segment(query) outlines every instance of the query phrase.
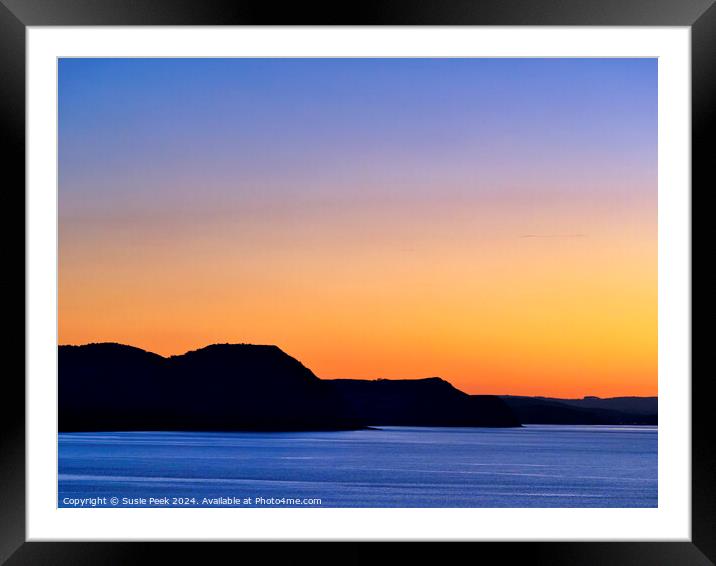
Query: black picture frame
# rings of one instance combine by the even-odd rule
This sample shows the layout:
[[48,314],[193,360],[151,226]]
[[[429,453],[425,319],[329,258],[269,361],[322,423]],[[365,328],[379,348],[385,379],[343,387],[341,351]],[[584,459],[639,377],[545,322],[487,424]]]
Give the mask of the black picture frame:
[[[22,198],[25,176],[25,34],[27,26],[190,25],[372,25],[687,26],[691,28],[692,82],[692,186],[705,193],[715,185],[709,139],[713,139],[716,102],[716,7],[713,0],[443,0],[416,2],[412,0],[367,0],[349,5],[288,3],[279,7],[269,2],[218,0],[191,1],[183,0],[0,0],[0,112],[5,149],[3,199]],[[25,383],[20,371],[12,370],[3,375],[4,408],[0,412],[2,441],[0,448],[0,562],[9,564],[123,564],[181,562],[213,563],[226,549],[238,560],[257,551],[272,562],[323,561],[359,564],[388,553],[407,559],[406,552],[434,562],[448,563],[466,556],[484,556],[487,550],[502,563],[588,564],[701,565],[716,563],[716,452],[710,411],[709,374],[692,374],[692,536],[689,542],[553,542],[426,544],[408,549],[385,543],[257,543],[209,544],[205,543],[57,542],[25,542]],[[2,281],[7,298],[24,293],[25,276]],[[5,346],[18,358],[26,337],[14,331],[6,335]],[[5,206],[7,220],[24,209],[24,200]],[[6,220],[6,242],[12,242]],[[238,550],[236,544],[251,545]]]

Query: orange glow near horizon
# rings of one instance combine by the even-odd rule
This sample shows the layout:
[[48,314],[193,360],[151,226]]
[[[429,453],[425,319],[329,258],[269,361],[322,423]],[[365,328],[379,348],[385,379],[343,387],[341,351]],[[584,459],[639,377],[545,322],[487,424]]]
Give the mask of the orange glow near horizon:
[[61,59],[59,71],[59,343],[120,342],[168,356],[216,343],[275,344],[323,378],[416,378],[438,376],[469,393],[555,396],[559,397],[657,395],[657,272],[656,59],[371,59],[201,60]]
[[[579,396],[656,395],[657,355],[656,229],[654,210],[611,210],[608,224],[597,209],[583,215],[553,207],[543,216],[503,203],[467,213],[445,203],[443,212],[433,206],[385,209],[375,225],[363,224],[364,212],[355,208],[325,217],[311,212],[291,218],[269,232],[261,225],[247,226],[216,218],[200,235],[182,225],[148,223],[109,240],[76,242],[69,227],[61,247],[60,297],[60,342],[76,344],[103,341],[121,342],[169,356],[217,342],[273,343],[303,362],[320,377],[391,378],[443,377],[465,392],[575,397]],[[547,230],[555,224],[569,228],[558,233]]]

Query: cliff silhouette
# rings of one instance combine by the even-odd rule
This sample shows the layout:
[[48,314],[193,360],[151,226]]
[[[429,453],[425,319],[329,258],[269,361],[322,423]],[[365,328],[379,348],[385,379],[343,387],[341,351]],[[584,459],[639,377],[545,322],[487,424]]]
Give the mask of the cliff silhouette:
[[488,427],[521,426],[509,407],[496,396],[468,396],[440,378],[416,380],[322,380],[297,360],[275,346],[240,344],[218,344],[167,358],[134,347],[112,343],[60,346],[58,351],[59,431],[140,430],[327,430],[356,429],[372,425],[435,426],[483,426]]
[[357,428],[363,425],[344,416],[330,385],[320,380],[305,366],[276,347],[241,344],[214,345],[178,356],[166,358],[129,346],[105,343],[80,346],[60,346],[58,355],[59,393],[59,430],[312,430]]
[[501,396],[502,400],[509,406],[520,421],[525,424],[621,425],[658,425],[658,397],[626,397],[604,398],[590,396],[579,399],[568,399],[541,397],[513,396]]
[[388,379],[369,380],[347,379],[337,379],[332,381],[342,399],[347,413],[356,419],[376,425],[391,426],[433,426],[478,427],[513,427],[521,425],[513,413],[499,397],[486,395],[469,395],[457,389],[448,382],[440,378],[392,380]]
[[356,379],[319,379],[311,370],[276,346],[243,344],[217,344],[175,356],[165,357],[134,347],[115,343],[101,343],[79,346],[60,346],[58,350],[58,402],[60,431],[141,430],[344,430],[374,426],[515,427],[524,424],[657,424],[657,397],[636,397],[565,399],[517,396],[467,395],[441,378],[360,380]]

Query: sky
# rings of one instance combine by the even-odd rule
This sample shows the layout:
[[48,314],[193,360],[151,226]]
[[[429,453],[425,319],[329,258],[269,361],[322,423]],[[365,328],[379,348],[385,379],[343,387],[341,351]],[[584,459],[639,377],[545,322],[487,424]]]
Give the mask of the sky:
[[413,378],[440,376],[466,392],[571,397],[657,394],[657,61],[652,59],[59,59],[59,343],[121,342],[169,356],[217,342],[276,344],[324,378]]

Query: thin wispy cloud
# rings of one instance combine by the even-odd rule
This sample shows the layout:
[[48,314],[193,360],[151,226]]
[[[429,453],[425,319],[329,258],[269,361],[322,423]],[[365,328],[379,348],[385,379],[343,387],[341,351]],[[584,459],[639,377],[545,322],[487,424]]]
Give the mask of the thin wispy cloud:
[[585,238],[589,237],[585,234],[579,233],[572,234],[528,234],[520,235],[520,238],[553,238],[551,239],[557,238],[557,239],[561,238],[565,238],[569,239],[574,238]]

